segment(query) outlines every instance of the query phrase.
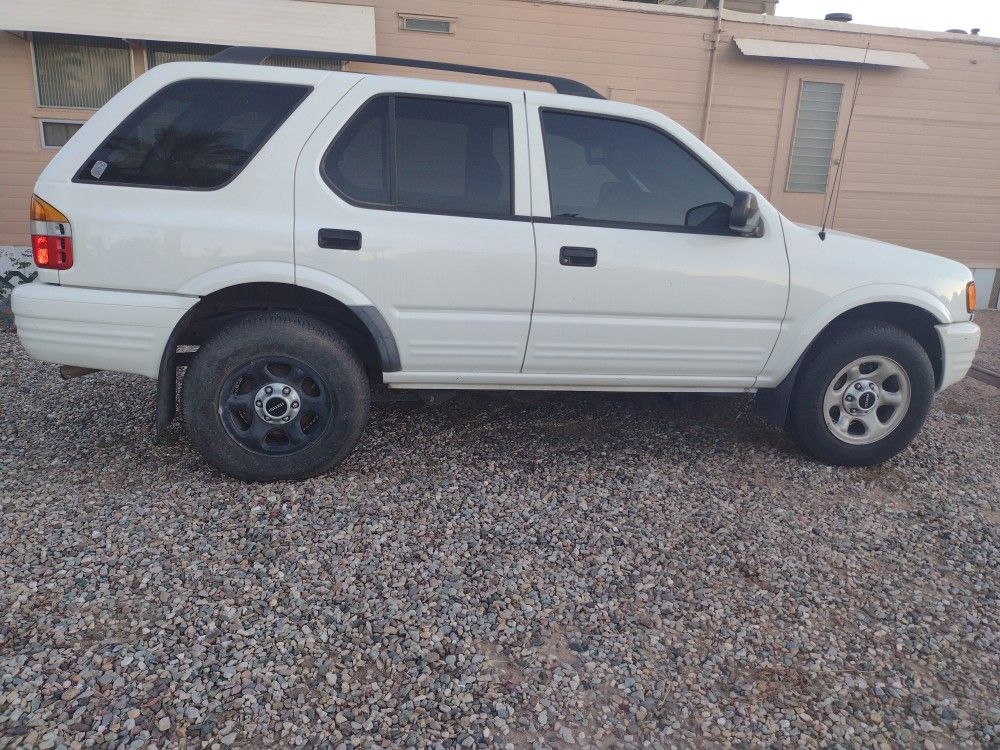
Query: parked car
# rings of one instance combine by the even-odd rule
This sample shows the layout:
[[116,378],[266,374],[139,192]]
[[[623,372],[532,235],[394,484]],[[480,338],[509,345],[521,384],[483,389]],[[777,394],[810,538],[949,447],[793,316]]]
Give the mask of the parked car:
[[158,379],[157,428],[163,431],[174,417],[176,369],[184,366],[183,421],[192,441],[211,465],[235,477],[256,481],[306,477],[328,470],[346,459],[365,428],[373,385],[420,392],[463,389],[755,392],[759,412],[787,431],[806,452],[831,464],[866,465],[887,460],[909,444],[925,421],[934,394],[966,376],[979,342],[971,272],[958,262],[859,237],[805,227],[788,220],[718,155],[668,117],[645,108],[606,100],[580,83],[545,76],[381,58],[363,60],[546,81],[557,93],[372,74],[264,66],[269,50],[232,48],[210,62],[161,64],[126,87],[86,123],[41,173],[30,212],[37,282],[16,289],[12,305],[23,346],[37,359],[79,367],[132,372]]

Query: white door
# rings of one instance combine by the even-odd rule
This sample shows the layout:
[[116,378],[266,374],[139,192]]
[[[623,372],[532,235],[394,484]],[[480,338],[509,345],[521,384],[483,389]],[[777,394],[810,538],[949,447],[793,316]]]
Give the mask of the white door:
[[527,138],[523,96],[490,87],[462,86],[455,96],[440,97],[441,86],[429,82],[375,76],[363,79],[342,99],[306,144],[297,168],[295,245],[297,282],[320,288],[342,282],[361,292],[382,315],[394,335],[403,374],[437,373],[468,372],[516,373],[521,369],[528,332],[534,284],[535,254],[528,194]]
[[[626,118],[635,111],[614,102],[588,102],[589,112],[560,110],[561,101],[542,93],[528,92],[538,277],[524,373],[586,375],[605,383],[737,389],[752,386],[776,342],[787,299],[788,266],[777,212],[762,204],[765,225],[762,237],[740,237],[727,228],[734,190],[719,172],[733,172],[703,145],[666,118],[657,127]],[[711,170],[705,160],[717,162]]]

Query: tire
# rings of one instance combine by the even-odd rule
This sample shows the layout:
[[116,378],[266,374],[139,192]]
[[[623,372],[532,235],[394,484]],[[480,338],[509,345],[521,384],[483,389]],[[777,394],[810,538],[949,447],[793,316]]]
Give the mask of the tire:
[[860,320],[839,324],[824,334],[802,366],[793,395],[786,432],[805,452],[829,464],[848,466],[867,466],[884,462],[907,447],[922,427],[932,403],[935,387],[934,373],[927,353],[913,337],[898,327],[878,321]]
[[182,396],[185,431],[206,461],[221,472],[242,480],[263,481],[307,478],[327,471],[343,462],[357,443],[368,420],[370,400],[369,380],[356,354],[340,334],[313,318],[284,312],[252,313],[223,328],[201,345],[184,378]]

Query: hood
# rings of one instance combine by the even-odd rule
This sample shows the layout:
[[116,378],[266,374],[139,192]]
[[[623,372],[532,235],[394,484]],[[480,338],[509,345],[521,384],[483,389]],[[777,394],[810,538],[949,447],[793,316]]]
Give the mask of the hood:
[[969,320],[965,302],[966,284],[973,279],[971,271],[963,264],[934,254],[836,230],[827,230],[825,240],[820,240],[818,227],[786,221],[785,225],[786,239],[793,281],[822,287],[827,294],[834,296],[863,286],[903,286],[920,290],[938,299],[948,311],[951,321]]

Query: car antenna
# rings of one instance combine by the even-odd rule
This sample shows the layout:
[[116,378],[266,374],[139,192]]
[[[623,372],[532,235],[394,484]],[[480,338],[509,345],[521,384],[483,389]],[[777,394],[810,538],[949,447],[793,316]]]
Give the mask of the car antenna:
[[858,65],[858,70],[842,146],[829,201],[826,206],[823,217],[822,226],[819,232],[819,238],[825,242],[827,224],[830,212],[839,197],[841,178],[855,106],[859,91],[863,71],[863,67],[867,60],[870,44],[870,40],[866,45],[863,58]]

